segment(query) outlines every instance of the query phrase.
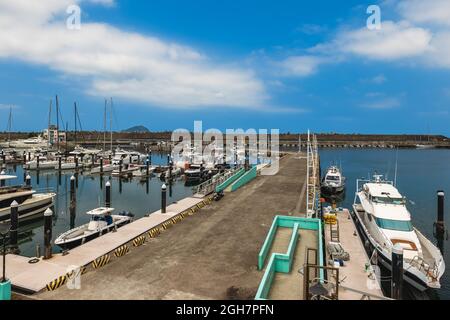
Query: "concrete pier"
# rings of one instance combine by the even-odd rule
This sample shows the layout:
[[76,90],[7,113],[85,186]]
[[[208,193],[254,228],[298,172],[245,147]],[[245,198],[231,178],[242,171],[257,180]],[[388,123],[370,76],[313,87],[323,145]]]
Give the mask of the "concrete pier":
[[[44,299],[225,299],[254,299],[263,273],[257,270],[257,262],[258,254],[276,214],[291,215],[300,215],[305,209],[305,194],[306,159],[290,155],[281,160],[279,174],[272,176],[259,176],[249,184],[232,193],[227,194],[222,200],[211,204],[144,245],[134,249],[123,258],[112,261],[103,268],[86,274],[82,277],[81,290],[70,290],[63,286],[56,291],[40,293],[38,297]],[[88,243],[89,250],[108,250],[102,247],[117,234],[108,234],[96,242]],[[88,250],[80,248],[73,250],[69,256],[75,256],[75,252]],[[154,220],[162,215],[152,215]],[[118,233],[128,229],[120,228]],[[168,207],[168,213],[174,210]]]

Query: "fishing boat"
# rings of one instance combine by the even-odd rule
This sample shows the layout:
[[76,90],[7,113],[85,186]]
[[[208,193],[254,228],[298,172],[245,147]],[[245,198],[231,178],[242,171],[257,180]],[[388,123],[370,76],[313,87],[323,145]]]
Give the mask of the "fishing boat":
[[411,215],[406,206],[406,198],[401,195],[392,181],[385,181],[381,175],[374,175],[373,180],[357,180],[357,188],[352,215],[365,242],[369,255],[375,256],[380,264],[391,271],[392,248],[399,245],[403,250],[403,258],[404,278],[406,282],[418,290],[423,291],[429,288],[440,289],[440,280],[445,270],[445,263],[440,250],[417,229],[412,225]]
[[332,166],[328,168],[326,173],[323,179],[321,184],[322,192],[326,194],[334,194],[343,192],[345,188],[345,178],[342,174],[338,167],[334,166]]
[[119,228],[131,222],[133,215],[129,213],[124,212],[117,215],[112,215],[112,212],[116,209],[101,207],[85,213],[90,216],[90,222],[68,231],[62,234],[55,240],[55,244],[62,248],[64,250],[72,249],[83,244]]
[[[18,210],[19,220],[24,220],[34,218],[38,215],[43,213],[47,209],[53,206],[54,204],[55,193],[37,193],[28,186],[5,186],[0,188],[0,222],[10,221],[11,208],[10,207],[15,200],[18,204]],[[3,184],[8,180],[12,180],[17,178],[16,176],[0,175],[0,180]]]

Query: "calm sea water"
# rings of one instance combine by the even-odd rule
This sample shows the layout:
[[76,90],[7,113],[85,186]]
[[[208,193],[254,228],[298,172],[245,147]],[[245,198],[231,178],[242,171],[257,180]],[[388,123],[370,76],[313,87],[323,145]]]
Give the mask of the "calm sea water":
[[[407,150],[361,149],[324,149],[320,151],[322,171],[326,171],[327,167],[334,164],[342,167],[343,172],[347,179],[346,195],[341,205],[350,209],[353,203],[356,190],[356,179],[371,176],[376,171],[380,174],[384,174],[390,180],[394,180],[396,158],[398,158],[397,186],[400,192],[408,198],[408,208],[412,214],[413,224],[436,245],[438,240],[434,237],[433,224],[436,220],[437,214],[437,190],[444,190],[446,194],[445,208],[447,229],[450,225],[450,150]],[[443,249],[447,270],[441,281],[442,289],[428,293],[431,298],[450,299],[450,243],[444,240]]]
[[[77,199],[75,227],[89,222],[89,217],[84,213],[98,207],[104,206],[105,190],[105,185],[107,181],[111,182],[112,207],[116,209],[116,213],[126,211],[133,213],[136,219],[140,218],[149,213],[159,210],[161,202],[161,189],[163,182],[156,176],[149,179],[147,189],[147,183],[137,178],[125,181],[105,175],[102,179],[99,175],[91,175],[80,173],[78,179]],[[53,227],[53,240],[62,233],[71,229],[70,224],[69,204],[70,200],[70,179],[74,172],[63,172],[60,179],[57,172],[53,171],[40,171],[39,176],[35,170],[31,172],[33,190],[42,191],[51,191],[57,193],[55,201],[55,211]],[[43,218],[19,224],[19,247],[21,255],[32,257],[36,256],[36,245],[40,245],[42,254],[44,241],[43,234]],[[184,187],[184,181],[180,179],[174,181],[168,192],[168,204],[178,201],[192,194],[192,187]],[[8,174],[16,175],[18,179],[8,182],[8,185],[17,185],[23,183],[23,173],[22,166],[11,166],[6,169]],[[167,156],[153,153],[152,158],[152,165],[165,165],[167,161]],[[55,246],[53,252],[60,252],[59,248]]]

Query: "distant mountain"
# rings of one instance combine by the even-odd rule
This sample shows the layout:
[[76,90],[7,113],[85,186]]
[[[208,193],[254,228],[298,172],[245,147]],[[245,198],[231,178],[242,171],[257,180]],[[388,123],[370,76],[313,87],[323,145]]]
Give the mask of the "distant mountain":
[[122,132],[127,133],[145,133],[150,132],[149,129],[144,126],[135,126],[128,129],[122,131]]

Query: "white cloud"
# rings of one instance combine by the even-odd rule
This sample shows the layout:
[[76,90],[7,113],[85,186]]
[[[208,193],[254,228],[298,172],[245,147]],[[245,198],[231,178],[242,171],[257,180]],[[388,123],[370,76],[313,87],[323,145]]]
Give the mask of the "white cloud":
[[345,31],[339,34],[332,44],[339,52],[354,54],[372,59],[381,60],[392,60],[419,56],[430,50],[430,44],[432,37],[431,33],[427,30],[419,27],[415,27],[404,21],[400,22],[384,21],[380,30],[370,30],[366,27],[355,30]]
[[321,63],[325,62],[323,58],[318,57],[314,56],[302,55],[304,56],[293,56],[289,57],[283,61],[278,64],[281,70],[282,75],[289,76],[308,76],[316,73],[318,67]]
[[[18,0],[12,1],[0,0],[0,59],[18,59],[26,62],[45,66],[69,76],[82,77],[87,85],[87,90],[90,94],[98,96],[114,96],[163,106],[176,107],[222,106],[255,108],[265,103],[268,97],[264,85],[252,71],[216,62],[199,51],[189,47],[154,37],[123,31],[106,24],[82,22],[81,30],[67,30],[65,22],[65,10],[74,0],[44,0],[38,1]],[[82,5],[84,1],[105,5],[115,5],[113,0],[75,0]]]
[[410,0],[404,1],[404,0],[398,3],[398,10],[403,17],[407,20],[419,24],[423,23],[439,25],[445,25],[450,26],[450,0]]
[[379,100],[369,101],[362,104],[362,107],[372,109],[383,110],[396,108],[400,106],[401,104],[400,100],[397,98],[385,98]]

